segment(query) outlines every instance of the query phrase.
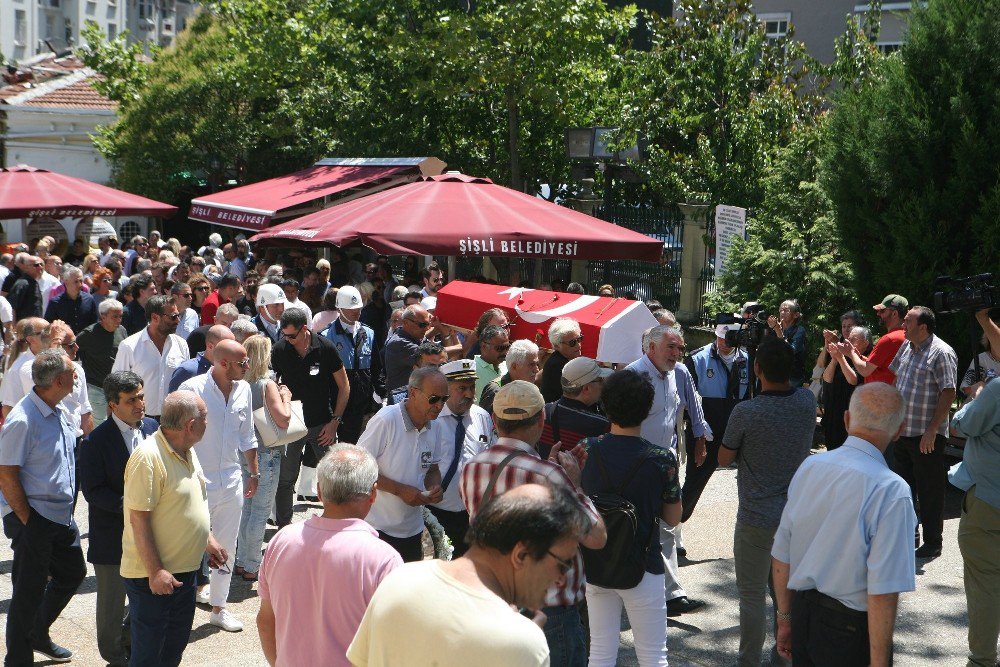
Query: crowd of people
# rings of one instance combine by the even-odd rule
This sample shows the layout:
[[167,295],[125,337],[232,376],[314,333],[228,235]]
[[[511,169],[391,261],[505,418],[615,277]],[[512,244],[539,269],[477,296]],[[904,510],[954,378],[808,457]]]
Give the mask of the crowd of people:
[[[667,665],[668,617],[696,613],[705,605],[683,587],[677,559],[687,557],[682,531],[716,468],[736,466],[739,503],[733,540],[740,621],[739,665],[760,665],[768,635],[768,597],[773,611],[771,660],[777,664],[890,665],[898,595],[916,589],[915,559],[941,555],[948,430],[966,437],[965,457],[951,481],[966,493],[959,533],[969,610],[969,665],[994,666],[1000,619],[998,568],[1000,512],[999,370],[1000,330],[985,311],[977,315],[989,348],[958,382],[956,352],[935,334],[935,312],[892,293],[873,308],[886,332],[876,339],[857,310],[843,314],[839,330],[826,330],[810,382],[802,308],[790,298],[766,322],[766,336],[750,350],[732,341],[739,324],[720,324],[711,343],[690,351],[672,313],[649,301],[657,326],[634,333],[643,355],[617,367],[583,356],[581,325],[567,316],[550,321],[546,340],[512,340],[507,311],[489,308],[470,332],[451,327],[436,316],[437,294],[447,278],[440,266],[407,261],[400,275],[382,255],[370,262],[334,249],[330,261],[302,251],[254,253],[245,239],[190,248],[154,233],[125,242],[103,236],[93,253],[80,242],[62,259],[51,237],[0,258],[0,313],[6,345],[0,389],[0,510],[14,553],[5,665],[31,665],[34,651],[61,663],[73,657],[49,632],[93,564],[97,583],[96,646],[110,665],[179,665],[200,603],[210,608],[209,623],[234,633],[249,622],[228,610],[232,577],[258,583],[260,610],[255,622],[269,664],[402,665],[615,665],[624,608],[640,666]],[[296,496],[315,497],[323,512],[293,524]],[[85,558],[73,512],[82,493],[90,525]],[[968,401],[951,419],[957,387]],[[818,413],[826,452],[815,452]],[[737,316],[755,317],[754,303]]]

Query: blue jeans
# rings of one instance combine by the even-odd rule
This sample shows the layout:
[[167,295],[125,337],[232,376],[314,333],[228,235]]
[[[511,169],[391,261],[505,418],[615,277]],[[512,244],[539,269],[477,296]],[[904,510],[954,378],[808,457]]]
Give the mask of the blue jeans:
[[587,653],[584,636],[584,629],[577,605],[571,605],[564,607],[546,607],[542,609],[547,618],[544,630],[545,637],[550,650],[550,667],[587,667]]
[[189,640],[195,611],[196,571],[173,575],[182,585],[169,595],[156,595],[149,589],[148,578],[125,578],[124,582],[130,610],[131,646],[130,667],[177,667],[181,662],[183,653]]
[[[260,477],[256,494],[250,499],[244,499],[239,529],[238,544],[235,564],[249,572],[257,572],[261,559],[261,549],[266,529],[266,522],[271,512],[280,475],[283,447],[266,447],[258,445],[257,458]],[[243,470],[243,482],[245,487],[249,479],[249,473],[242,452],[240,456]]]

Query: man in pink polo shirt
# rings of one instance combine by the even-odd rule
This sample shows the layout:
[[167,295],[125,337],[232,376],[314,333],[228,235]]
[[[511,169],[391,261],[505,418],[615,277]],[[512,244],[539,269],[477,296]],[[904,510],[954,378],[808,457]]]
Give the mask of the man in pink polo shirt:
[[350,666],[346,653],[373,594],[385,576],[403,563],[397,551],[379,538],[375,529],[364,521],[376,497],[377,465],[370,453],[353,445],[336,445],[322,460],[317,468],[318,490],[324,509],[323,514],[285,527],[270,541],[259,569],[259,592],[261,603],[257,624],[263,650],[270,665],[311,665],[321,655],[325,665]]

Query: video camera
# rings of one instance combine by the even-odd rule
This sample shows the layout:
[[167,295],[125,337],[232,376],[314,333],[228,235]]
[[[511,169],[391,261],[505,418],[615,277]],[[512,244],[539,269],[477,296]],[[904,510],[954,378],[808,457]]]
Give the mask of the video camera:
[[749,317],[744,318],[727,313],[721,313],[716,316],[716,325],[741,324],[737,330],[728,330],[725,337],[726,345],[733,348],[742,347],[755,351],[760,344],[768,327],[767,323],[768,315],[763,304],[755,304],[747,309]]
[[992,283],[993,275],[988,273],[961,278],[954,278],[950,276],[941,276],[936,279],[936,285],[943,287],[951,287],[946,291],[940,291],[933,294],[933,309],[938,314],[946,314],[964,311],[971,312],[1000,305],[1000,294]]

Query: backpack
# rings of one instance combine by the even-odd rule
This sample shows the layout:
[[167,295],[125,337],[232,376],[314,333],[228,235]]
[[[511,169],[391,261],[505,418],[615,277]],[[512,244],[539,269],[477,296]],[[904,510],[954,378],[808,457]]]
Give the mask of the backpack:
[[621,484],[616,487],[612,485],[598,448],[594,448],[590,455],[595,458],[606,487],[610,487],[616,490],[593,493],[589,497],[606,524],[607,541],[603,549],[595,550],[581,547],[587,581],[601,587],[615,589],[632,589],[640,583],[644,575],[651,542],[650,533],[641,531],[640,520],[634,505],[622,495],[642,465],[650,457],[650,450],[634,465]]

